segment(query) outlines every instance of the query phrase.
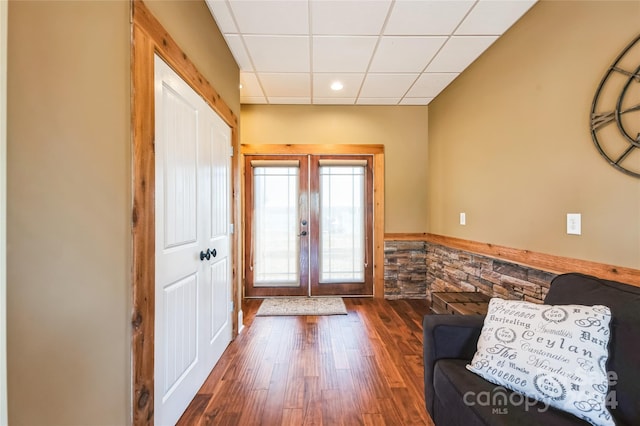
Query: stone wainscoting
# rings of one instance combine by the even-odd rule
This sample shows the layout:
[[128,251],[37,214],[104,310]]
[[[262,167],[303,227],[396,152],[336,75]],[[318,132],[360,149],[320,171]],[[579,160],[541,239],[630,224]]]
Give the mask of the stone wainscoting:
[[384,248],[384,294],[386,299],[422,299],[426,298],[427,292],[427,243],[423,241],[385,241]]
[[462,291],[481,292],[491,297],[498,297],[542,303],[547,293],[551,280],[557,275],[551,273],[490,257],[423,241],[400,241],[386,240],[384,248],[385,261],[384,269],[385,299],[426,299],[430,301],[432,292],[457,292]]
[[557,275],[551,273],[493,258],[435,244],[427,244],[427,290],[426,299],[431,300],[431,292],[447,291],[451,292],[460,291],[481,292],[491,297],[500,297],[506,299],[524,300],[537,303],[542,303],[548,291],[551,280]]

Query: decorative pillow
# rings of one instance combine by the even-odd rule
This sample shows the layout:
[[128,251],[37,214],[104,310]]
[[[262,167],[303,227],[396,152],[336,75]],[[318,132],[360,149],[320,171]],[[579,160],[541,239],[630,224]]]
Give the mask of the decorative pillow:
[[492,298],[490,303],[475,355],[467,368],[489,381],[575,415],[595,425],[615,426],[607,407],[608,377],[606,369],[610,331],[609,326],[611,314],[607,306],[556,305],[540,305],[527,302]]

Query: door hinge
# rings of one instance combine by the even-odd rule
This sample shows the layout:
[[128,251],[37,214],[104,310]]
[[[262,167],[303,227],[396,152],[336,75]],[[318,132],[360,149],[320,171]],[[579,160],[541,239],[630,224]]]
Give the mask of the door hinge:
[[232,146],[230,146],[230,157],[233,157],[234,155],[234,147]]
[[230,303],[230,312],[234,312],[234,303],[232,300]]
[[229,226],[229,232],[230,234],[234,234],[234,225],[232,222]]

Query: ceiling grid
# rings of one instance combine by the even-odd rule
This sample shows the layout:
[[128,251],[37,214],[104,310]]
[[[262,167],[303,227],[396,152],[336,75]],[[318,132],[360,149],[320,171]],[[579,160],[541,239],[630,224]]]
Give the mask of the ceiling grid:
[[[335,104],[368,105],[426,105],[534,5],[536,0],[205,0],[240,68],[241,74],[241,103],[246,104]],[[338,81],[343,85],[341,90],[330,90],[331,84]]]

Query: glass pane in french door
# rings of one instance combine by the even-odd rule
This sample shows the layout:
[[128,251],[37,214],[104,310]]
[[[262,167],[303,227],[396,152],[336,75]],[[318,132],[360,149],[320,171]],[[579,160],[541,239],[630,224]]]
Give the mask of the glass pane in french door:
[[323,166],[319,167],[320,177],[320,246],[319,279],[320,284],[347,282],[363,282],[365,277],[365,231],[364,186],[365,166]]
[[253,258],[254,280],[254,286],[298,286],[299,278],[299,248],[298,225],[299,220],[298,197],[299,166],[289,167],[257,167],[253,168],[254,182],[254,254]]

